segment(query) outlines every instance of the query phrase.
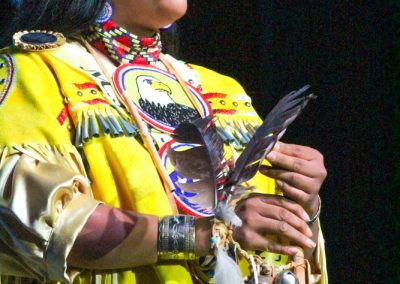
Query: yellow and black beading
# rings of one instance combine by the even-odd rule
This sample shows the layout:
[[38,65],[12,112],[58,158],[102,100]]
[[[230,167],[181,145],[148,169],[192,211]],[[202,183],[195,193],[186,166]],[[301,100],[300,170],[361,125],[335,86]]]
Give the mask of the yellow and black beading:
[[154,64],[158,61],[162,46],[159,33],[157,33],[152,37],[140,37],[129,32],[112,21],[110,20],[104,23],[99,23],[93,24],[85,35],[85,39],[102,52],[108,55],[114,60],[120,63]]

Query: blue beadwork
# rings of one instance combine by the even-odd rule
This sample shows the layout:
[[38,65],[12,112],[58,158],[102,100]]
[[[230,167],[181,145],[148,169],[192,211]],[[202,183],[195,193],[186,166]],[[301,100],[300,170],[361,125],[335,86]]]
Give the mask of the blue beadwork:
[[107,1],[104,6],[103,9],[100,14],[96,20],[97,23],[104,23],[110,20],[113,15],[113,9],[110,3]]
[[1,69],[5,68],[6,75],[5,78],[0,78],[0,107],[4,104],[7,99],[10,92],[14,85],[14,84],[16,73],[15,63],[13,57],[9,55],[4,55],[0,54],[0,67]]
[[173,24],[174,23],[169,24],[159,29],[162,30],[170,30],[168,29],[172,28]]

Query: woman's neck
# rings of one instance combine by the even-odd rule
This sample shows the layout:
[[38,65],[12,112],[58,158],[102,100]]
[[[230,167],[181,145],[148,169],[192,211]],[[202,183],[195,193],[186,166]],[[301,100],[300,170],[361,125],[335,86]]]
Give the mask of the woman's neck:
[[130,25],[126,25],[122,24],[120,26],[130,33],[138,36],[139,37],[144,37],[149,38],[147,37],[152,37],[158,32],[144,27],[142,27],[136,25],[134,26]]

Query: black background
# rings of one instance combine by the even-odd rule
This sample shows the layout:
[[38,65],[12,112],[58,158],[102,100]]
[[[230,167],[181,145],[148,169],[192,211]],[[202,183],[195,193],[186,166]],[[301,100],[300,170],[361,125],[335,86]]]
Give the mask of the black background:
[[181,45],[181,57],[189,62],[203,65],[236,78],[245,88],[262,116],[266,115],[281,96],[307,83],[311,84],[318,97],[289,129],[283,140],[287,142],[312,146],[324,154],[329,175],[321,192],[323,203],[322,219],[327,249],[330,283],[400,283],[400,273],[396,271],[400,250],[398,244],[398,231],[392,229],[397,219],[395,204],[399,201],[398,186],[394,184],[394,160],[395,154],[394,130],[400,126],[394,121],[395,102],[399,100],[394,85],[398,71],[395,54],[395,2],[375,1],[293,1],[203,0],[190,2],[188,14],[180,23]]

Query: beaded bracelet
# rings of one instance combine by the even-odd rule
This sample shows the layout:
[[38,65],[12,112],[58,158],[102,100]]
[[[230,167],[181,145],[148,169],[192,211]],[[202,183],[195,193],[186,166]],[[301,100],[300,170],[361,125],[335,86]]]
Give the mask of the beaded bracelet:
[[175,215],[173,216],[166,216],[161,219],[158,226],[158,241],[157,245],[158,255],[160,259],[195,259],[194,249],[195,247],[195,218],[188,215]]

